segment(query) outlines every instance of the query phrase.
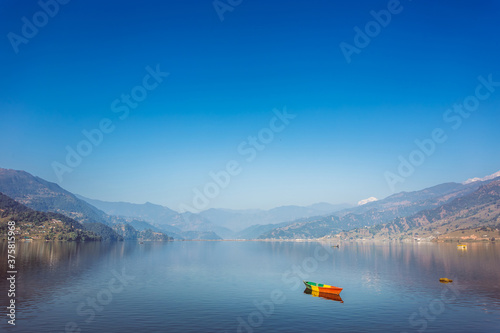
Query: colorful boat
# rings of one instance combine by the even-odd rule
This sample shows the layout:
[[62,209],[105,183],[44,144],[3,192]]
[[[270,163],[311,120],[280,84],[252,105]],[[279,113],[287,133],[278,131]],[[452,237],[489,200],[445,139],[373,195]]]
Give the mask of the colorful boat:
[[462,249],[467,249],[467,245],[463,244],[459,244],[458,246],[457,244],[457,248]]
[[343,288],[341,288],[329,285],[322,284],[318,284],[313,282],[303,281],[304,285],[305,283],[306,288],[312,291],[316,291],[322,293],[327,293],[332,294],[339,295]]

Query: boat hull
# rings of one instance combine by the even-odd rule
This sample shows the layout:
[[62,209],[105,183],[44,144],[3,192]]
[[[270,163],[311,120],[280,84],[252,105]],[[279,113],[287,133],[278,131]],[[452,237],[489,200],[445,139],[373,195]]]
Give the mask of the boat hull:
[[303,281],[307,289],[308,289],[314,292],[325,293],[337,295],[339,295],[343,288],[322,284],[318,284],[313,282]]

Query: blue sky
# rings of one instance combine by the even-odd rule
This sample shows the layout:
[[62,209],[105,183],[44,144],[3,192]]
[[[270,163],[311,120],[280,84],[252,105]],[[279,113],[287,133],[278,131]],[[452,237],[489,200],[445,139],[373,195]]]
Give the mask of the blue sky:
[[[5,1],[0,3],[0,75],[0,167],[24,170],[60,185],[69,191],[100,200],[159,203],[176,210],[183,204],[193,208],[196,188],[208,199],[199,208],[268,208],[291,204],[305,205],[317,202],[356,202],[371,196],[382,198],[395,192],[417,190],[440,183],[481,177],[500,170],[499,138],[500,87],[480,88],[482,95],[489,93],[455,129],[457,113],[444,115],[455,103],[461,104],[476,93],[480,76],[500,83],[499,3],[495,1],[400,1],[353,1],[345,2],[323,1],[220,1],[233,10],[224,12],[221,21],[212,1],[71,1],[61,4],[53,17],[38,13],[43,10],[36,1]],[[105,118],[113,128],[74,168],[66,164],[67,148],[75,149],[86,138],[81,131],[97,129]],[[276,110],[285,110],[295,116],[258,151],[251,162],[237,147],[250,148],[249,136],[265,135]],[[343,42],[355,47],[355,26],[365,33],[367,24],[375,20],[371,12],[385,11],[395,6],[388,23],[369,33],[369,42],[346,60],[340,46]],[[424,157],[409,174],[399,173],[400,156],[408,160],[417,147],[414,141],[429,139],[437,127],[447,136],[429,155],[414,154],[413,158]],[[214,182],[209,173],[224,170],[229,161],[237,161],[240,172],[230,176],[230,184],[211,189],[211,198],[202,193],[207,185]],[[112,106],[127,106],[120,98],[134,91],[141,99],[123,120]],[[157,82],[151,77],[146,82],[157,87],[146,91],[142,83],[150,70],[170,73]],[[26,20],[32,23],[38,19],[37,33],[21,41]],[[54,162],[67,166],[72,171],[56,174]],[[390,185],[388,173],[400,177]]]

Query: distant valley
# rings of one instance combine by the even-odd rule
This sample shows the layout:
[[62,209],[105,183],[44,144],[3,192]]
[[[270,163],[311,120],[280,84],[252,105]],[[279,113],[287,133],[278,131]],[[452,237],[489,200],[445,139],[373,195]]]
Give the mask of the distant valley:
[[351,206],[347,204],[334,205],[326,203],[320,203],[306,207],[298,206],[283,206],[268,210],[246,210],[210,209],[196,214],[188,212],[178,213],[164,206],[149,203],[137,204],[122,202],[109,202],[91,199],[81,196],[77,197],[110,215],[115,216],[130,222],[139,220],[167,233],[178,239],[252,239],[260,235],[251,232],[260,228],[256,225],[266,226],[266,230],[276,224],[294,220],[300,218],[322,215],[335,212]]

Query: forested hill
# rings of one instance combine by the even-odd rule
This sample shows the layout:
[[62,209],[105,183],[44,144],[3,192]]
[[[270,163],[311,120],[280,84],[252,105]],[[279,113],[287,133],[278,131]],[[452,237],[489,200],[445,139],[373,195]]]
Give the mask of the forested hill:
[[115,233],[108,235],[100,235],[87,229],[84,225],[64,215],[57,213],[36,211],[21,204],[0,192],[0,229],[2,238],[6,238],[8,221],[16,221],[16,234],[18,238],[29,239],[56,240],[87,241],[85,240],[120,240],[120,236]]
[[63,189],[58,185],[32,175],[24,171],[5,169],[0,168],[0,192],[36,211],[61,213],[81,223],[92,222],[108,223],[108,216],[103,212],[84,201],[79,199],[71,193]]

